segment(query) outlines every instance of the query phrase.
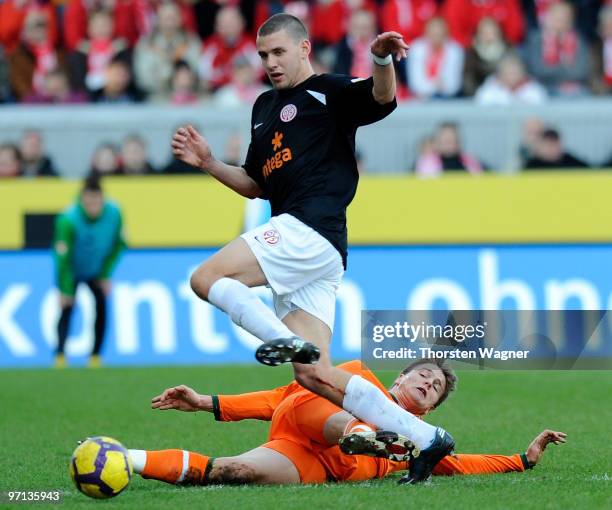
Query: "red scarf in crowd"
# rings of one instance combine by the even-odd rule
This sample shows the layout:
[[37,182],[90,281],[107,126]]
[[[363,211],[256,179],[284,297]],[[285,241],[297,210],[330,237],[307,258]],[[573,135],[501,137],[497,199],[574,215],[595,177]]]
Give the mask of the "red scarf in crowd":
[[441,69],[442,65],[445,55],[445,47],[443,46],[439,48],[430,47],[428,53],[426,63],[426,76],[431,80],[436,79],[440,74]]
[[372,62],[370,48],[370,41],[353,41],[351,46],[353,57],[350,72],[352,76],[364,78],[369,77],[372,73]]
[[34,55],[35,63],[32,84],[34,92],[39,94],[44,92],[44,80],[47,73],[56,68],[58,63],[56,54],[52,44],[46,42],[32,47],[31,49]]
[[542,42],[543,46],[542,50],[543,60],[546,65],[553,66],[564,64],[573,64],[577,55],[578,39],[576,33],[572,31],[562,35],[559,35],[543,32]]
[[612,38],[609,38],[603,41],[603,63],[604,79],[606,83],[610,86],[612,86]]

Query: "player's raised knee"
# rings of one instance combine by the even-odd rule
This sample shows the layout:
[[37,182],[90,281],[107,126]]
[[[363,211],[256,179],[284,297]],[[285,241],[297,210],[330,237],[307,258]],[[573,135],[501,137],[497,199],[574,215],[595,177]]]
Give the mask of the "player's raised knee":
[[211,286],[219,279],[223,277],[223,275],[218,274],[213,268],[209,267],[205,264],[203,264],[194,271],[190,279],[190,285],[195,294],[202,299],[207,300]]

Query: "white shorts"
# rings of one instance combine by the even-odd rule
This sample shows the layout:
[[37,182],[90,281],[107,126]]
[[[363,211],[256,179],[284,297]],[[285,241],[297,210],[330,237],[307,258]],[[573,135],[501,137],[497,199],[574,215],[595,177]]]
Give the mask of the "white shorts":
[[323,321],[333,333],[336,294],[344,272],[341,256],[331,243],[314,230],[289,214],[283,214],[272,218],[269,222],[241,235],[253,252],[261,267],[273,292],[273,300],[276,314],[279,319],[283,319],[287,314],[296,309],[301,309]]

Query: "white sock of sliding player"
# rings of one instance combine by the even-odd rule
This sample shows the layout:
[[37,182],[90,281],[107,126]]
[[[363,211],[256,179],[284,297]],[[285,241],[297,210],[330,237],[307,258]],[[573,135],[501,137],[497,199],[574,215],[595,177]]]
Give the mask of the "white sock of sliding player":
[[208,301],[215,306],[229,315],[232,321],[264,342],[284,338],[289,338],[295,336],[281,320],[277,318],[270,308],[265,305],[250,288],[238,281],[230,278],[221,278],[214,283],[209,290]]
[[391,431],[402,434],[414,442],[418,448],[425,449],[432,443],[435,437],[436,427],[425,422],[388,399],[380,389],[362,377],[355,375],[348,381],[343,402],[343,408],[366,423],[374,425],[379,429]]
[[146,451],[142,450],[136,450],[130,449],[129,452],[130,459],[131,459],[134,471],[138,474],[141,474],[144,469],[146,462]]

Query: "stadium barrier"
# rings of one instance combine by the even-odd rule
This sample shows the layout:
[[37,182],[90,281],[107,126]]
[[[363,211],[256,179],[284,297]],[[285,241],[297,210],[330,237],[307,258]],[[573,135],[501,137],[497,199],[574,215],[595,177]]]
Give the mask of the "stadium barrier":
[[[419,179],[412,176],[363,176],[355,199],[348,212],[349,242],[353,245],[365,245],[527,243],[583,243],[612,241],[612,203],[609,199],[612,175],[604,172],[546,172],[515,176],[489,175],[478,177],[451,175],[436,179]],[[108,195],[123,207],[127,241],[131,247],[209,247],[224,244],[240,233],[244,223],[245,200],[207,177],[109,177],[104,184]],[[77,197],[79,182],[53,179],[4,181],[0,187],[0,205],[2,216],[0,227],[0,249],[19,249],[26,246],[28,217],[55,214]],[[52,229],[50,220],[45,228]]]
[[[521,126],[527,118],[538,117],[560,130],[565,146],[574,154],[595,167],[610,159],[610,141],[612,137],[612,101],[605,98],[579,100],[553,101],[538,107],[515,106],[503,107],[480,106],[470,100],[444,101],[423,103],[413,102],[402,105],[389,117],[378,123],[360,129],[357,136],[357,145],[369,173],[404,173],[412,169],[420,142],[432,133],[436,126],[445,121],[454,121],[460,124],[464,148],[496,171],[510,171],[519,169],[518,150],[521,143]],[[234,109],[219,109],[207,104],[198,108],[148,105],[114,105],[54,106],[2,106],[0,118],[0,141],[17,140],[23,130],[35,127],[43,132],[47,149],[64,176],[82,176],[88,171],[94,149],[102,142],[120,143],[127,134],[137,133],[147,141],[153,166],[162,167],[170,160],[170,135],[179,124],[191,123],[201,128],[217,155],[222,158],[228,138],[235,133],[241,134],[243,157],[246,153],[250,132],[250,107]]]

